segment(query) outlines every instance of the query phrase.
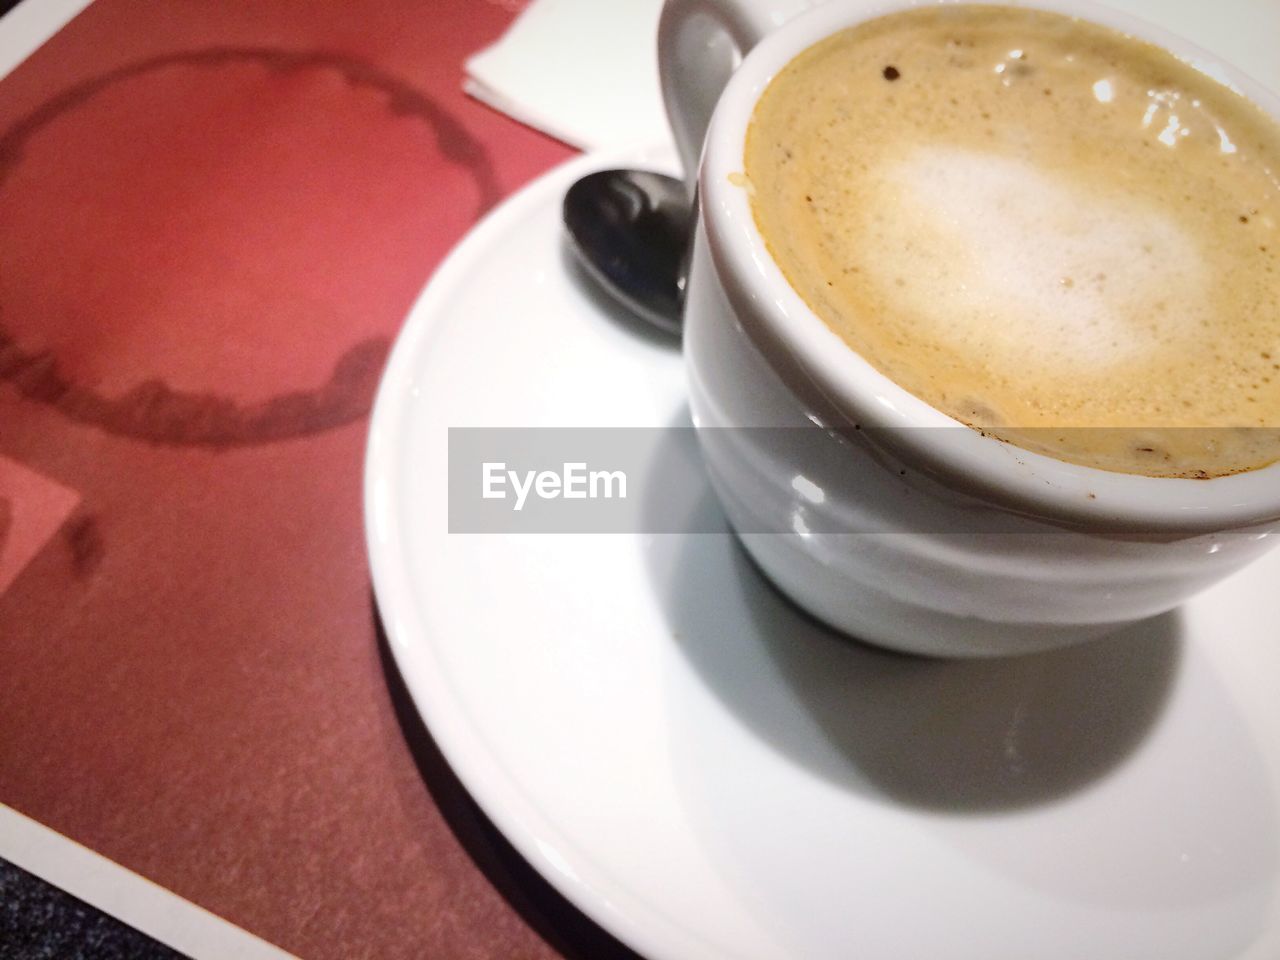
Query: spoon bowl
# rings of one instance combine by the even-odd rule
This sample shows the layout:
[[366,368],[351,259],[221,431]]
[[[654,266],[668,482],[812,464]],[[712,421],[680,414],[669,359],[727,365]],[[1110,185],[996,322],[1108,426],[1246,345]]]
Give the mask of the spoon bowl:
[[576,253],[591,277],[617,301],[658,328],[677,334],[681,331],[684,294],[694,218],[683,181],[654,172],[611,168],[579,179],[565,194],[562,217]]

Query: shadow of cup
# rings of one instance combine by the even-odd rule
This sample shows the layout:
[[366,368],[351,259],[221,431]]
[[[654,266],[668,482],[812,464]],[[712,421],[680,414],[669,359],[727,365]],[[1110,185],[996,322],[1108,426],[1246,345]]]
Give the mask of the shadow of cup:
[[[677,644],[710,690],[745,727],[791,761],[836,784],[917,807],[962,813],[1026,807],[1059,799],[1105,776],[1137,748],[1160,715],[1178,670],[1182,646],[1178,611],[1133,625],[1093,643],[1019,657],[981,660],[924,659],[884,651],[837,633],[807,616],[779,593],[751,561],[724,520],[705,475],[683,411],[653,468],[663,483],[647,483],[646,490],[687,489],[689,532],[650,537],[647,558],[654,589]],[[671,507],[665,500],[653,512],[668,515]]]

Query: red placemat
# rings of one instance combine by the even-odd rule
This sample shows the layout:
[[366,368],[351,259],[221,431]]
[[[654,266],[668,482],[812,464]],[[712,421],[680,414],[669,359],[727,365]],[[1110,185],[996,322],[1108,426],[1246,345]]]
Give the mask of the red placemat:
[[0,800],[286,949],[308,958],[601,956],[618,948],[548,890],[476,813],[421,728],[380,643],[367,572],[361,514],[361,468],[369,407],[384,357],[411,303],[437,263],[487,208],[571,151],[463,97],[462,58],[496,37],[513,16],[510,2],[366,0],[344,4],[99,0],[0,84],[0,705]]

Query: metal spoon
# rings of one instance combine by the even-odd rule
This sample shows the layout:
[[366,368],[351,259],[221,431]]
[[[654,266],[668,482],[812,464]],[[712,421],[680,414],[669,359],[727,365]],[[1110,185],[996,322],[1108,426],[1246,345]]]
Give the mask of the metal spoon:
[[673,333],[680,332],[687,271],[687,252],[691,242],[694,219],[685,185],[679,180],[653,172],[617,169],[597,172],[581,178],[567,191],[563,205],[563,219],[574,247],[587,272],[617,301],[658,327]]

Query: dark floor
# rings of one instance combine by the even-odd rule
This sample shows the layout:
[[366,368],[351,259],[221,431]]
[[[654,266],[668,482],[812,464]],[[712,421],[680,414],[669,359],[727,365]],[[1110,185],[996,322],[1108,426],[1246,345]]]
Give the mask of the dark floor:
[[0,960],[184,960],[181,955],[133,929],[0,858]]

